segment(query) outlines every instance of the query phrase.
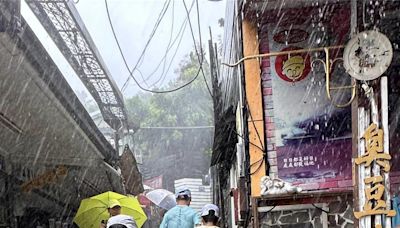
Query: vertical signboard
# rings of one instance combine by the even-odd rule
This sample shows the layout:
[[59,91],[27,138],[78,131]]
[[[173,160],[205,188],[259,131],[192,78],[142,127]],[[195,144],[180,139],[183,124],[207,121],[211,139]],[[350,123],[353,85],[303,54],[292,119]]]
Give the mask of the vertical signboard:
[[[272,137],[266,140],[271,143],[267,150],[276,152],[277,176],[287,181],[297,184],[313,184],[312,188],[317,189],[341,187],[338,183],[346,183],[346,187],[351,187],[351,139],[352,135],[351,124],[351,107],[341,108],[336,108],[327,97],[325,85],[325,75],[324,66],[313,59],[324,58],[322,53],[310,53],[282,55],[270,58],[268,64],[263,64],[262,70],[264,75],[270,75],[270,81],[265,80],[263,85],[272,87],[264,97],[264,103],[267,114],[272,116],[271,120],[267,121],[267,134],[273,132]],[[348,20],[349,9],[347,4],[334,4],[326,6],[332,10],[330,21],[324,21],[326,29],[330,30],[323,34],[315,27],[310,26],[313,22],[314,9],[308,8],[287,9],[282,18],[276,15],[267,19],[261,30],[263,34],[261,48],[271,52],[277,52],[337,45],[342,43],[348,34],[349,24]],[[345,73],[340,64],[334,64],[332,75],[332,84],[341,85],[347,84],[351,77],[344,77]],[[334,96],[336,103],[344,103],[348,101],[350,94],[343,90],[339,96]],[[302,17],[292,15],[303,15]]]

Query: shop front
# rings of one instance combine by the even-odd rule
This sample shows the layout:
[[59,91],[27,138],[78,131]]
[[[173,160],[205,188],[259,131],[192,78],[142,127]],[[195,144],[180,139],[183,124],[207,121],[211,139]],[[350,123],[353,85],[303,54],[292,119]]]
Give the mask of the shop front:
[[[272,4],[266,6],[262,14],[252,19],[258,21],[259,48],[260,54],[276,53],[261,59],[260,66],[261,70],[267,153],[268,175],[296,186],[301,187],[302,191],[295,195],[275,195],[267,194],[259,199],[255,198],[254,204],[267,204],[257,208],[261,216],[259,224],[273,227],[282,224],[292,224],[301,221],[305,227],[369,227],[390,226],[391,219],[395,214],[391,208],[391,199],[398,188],[397,176],[399,160],[397,148],[392,146],[399,140],[393,135],[397,128],[396,124],[389,124],[397,114],[390,111],[390,104],[395,94],[388,92],[388,79],[393,81],[398,74],[396,61],[385,62],[390,55],[398,56],[397,48],[393,50],[398,38],[386,26],[399,21],[398,17],[386,17],[382,15],[395,15],[398,10],[398,4],[386,2],[378,7],[364,2],[350,1],[329,1],[323,4],[318,2],[303,5],[287,4],[278,12]],[[372,49],[380,49],[381,59],[377,56],[366,57]],[[380,36],[387,37],[390,43],[385,46],[384,40]],[[360,33],[364,31],[380,31],[379,36],[372,32]],[[380,9],[380,17],[372,12]],[[363,21],[361,17],[368,17],[368,21]],[[351,46],[354,39],[356,47]],[[355,13],[358,17],[352,20]]]
[[[400,86],[397,79],[399,72],[399,42],[400,4],[395,1],[355,1],[248,1],[239,3],[237,9],[238,14],[230,19],[241,23],[243,54],[235,59],[229,59],[222,68],[243,68],[243,86],[245,97],[242,104],[246,129],[244,136],[248,158],[243,164],[250,179],[252,218],[243,224],[251,223],[256,227],[396,227],[399,187],[399,130],[397,106]],[[232,53],[241,51],[227,48]],[[246,198],[246,191],[239,198]]]
[[[107,191],[112,191],[124,193],[123,179],[117,171],[116,166],[118,155],[111,145],[105,139],[43,46],[30,28],[20,16],[18,6],[19,1],[5,1],[0,4],[0,43],[0,176],[0,227],[72,227],[72,219],[82,199]],[[16,19],[21,20],[17,24]]]

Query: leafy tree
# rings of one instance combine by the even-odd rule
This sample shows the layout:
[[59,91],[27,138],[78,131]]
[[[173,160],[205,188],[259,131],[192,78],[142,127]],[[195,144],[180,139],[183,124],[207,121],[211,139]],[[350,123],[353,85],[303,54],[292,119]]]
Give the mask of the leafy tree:
[[[208,91],[201,73],[194,82],[182,89],[175,92],[163,94],[140,93],[132,98],[127,99],[126,103],[129,117],[133,122],[138,123],[141,127],[135,134],[135,150],[139,150],[143,155],[143,160],[142,173],[145,179],[160,175],[164,175],[164,187],[173,191],[173,180],[183,178],[200,178],[208,172],[214,128],[197,128],[171,129],[170,127],[213,126],[213,110],[212,99]],[[192,52],[180,63],[179,68],[174,71],[178,77],[167,85],[159,90],[168,90],[179,86],[189,81],[197,74],[199,67],[199,63],[196,55]],[[204,61],[203,65],[204,73],[210,87],[211,85],[210,81],[209,66]],[[160,129],[148,128],[145,127],[160,127]]]

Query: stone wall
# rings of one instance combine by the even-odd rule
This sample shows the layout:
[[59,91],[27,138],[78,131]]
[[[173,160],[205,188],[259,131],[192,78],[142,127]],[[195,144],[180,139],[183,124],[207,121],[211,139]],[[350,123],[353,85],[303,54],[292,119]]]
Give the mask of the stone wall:
[[285,210],[273,211],[264,213],[260,213],[260,223],[262,228],[300,228],[298,227],[307,228],[352,228],[354,223],[353,220],[353,208],[352,201],[336,201],[328,204],[324,204],[323,210],[324,210],[330,213],[327,213],[309,204],[304,205],[304,208],[300,208],[296,205],[297,208],[293,210],[286,208]]

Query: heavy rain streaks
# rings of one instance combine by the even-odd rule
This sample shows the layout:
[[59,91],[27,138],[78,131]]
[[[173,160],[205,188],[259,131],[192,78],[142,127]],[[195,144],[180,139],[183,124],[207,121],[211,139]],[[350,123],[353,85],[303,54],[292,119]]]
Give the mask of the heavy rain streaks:
[[0,227],[58,228],[63,227],[145,227],[249,227],[396,227],[400,225],[400,139],[399,110],[400,104],[399,62],[400,2],[385,0],[159,0],[155,1],[67,0],[7,0],[0,3]]

